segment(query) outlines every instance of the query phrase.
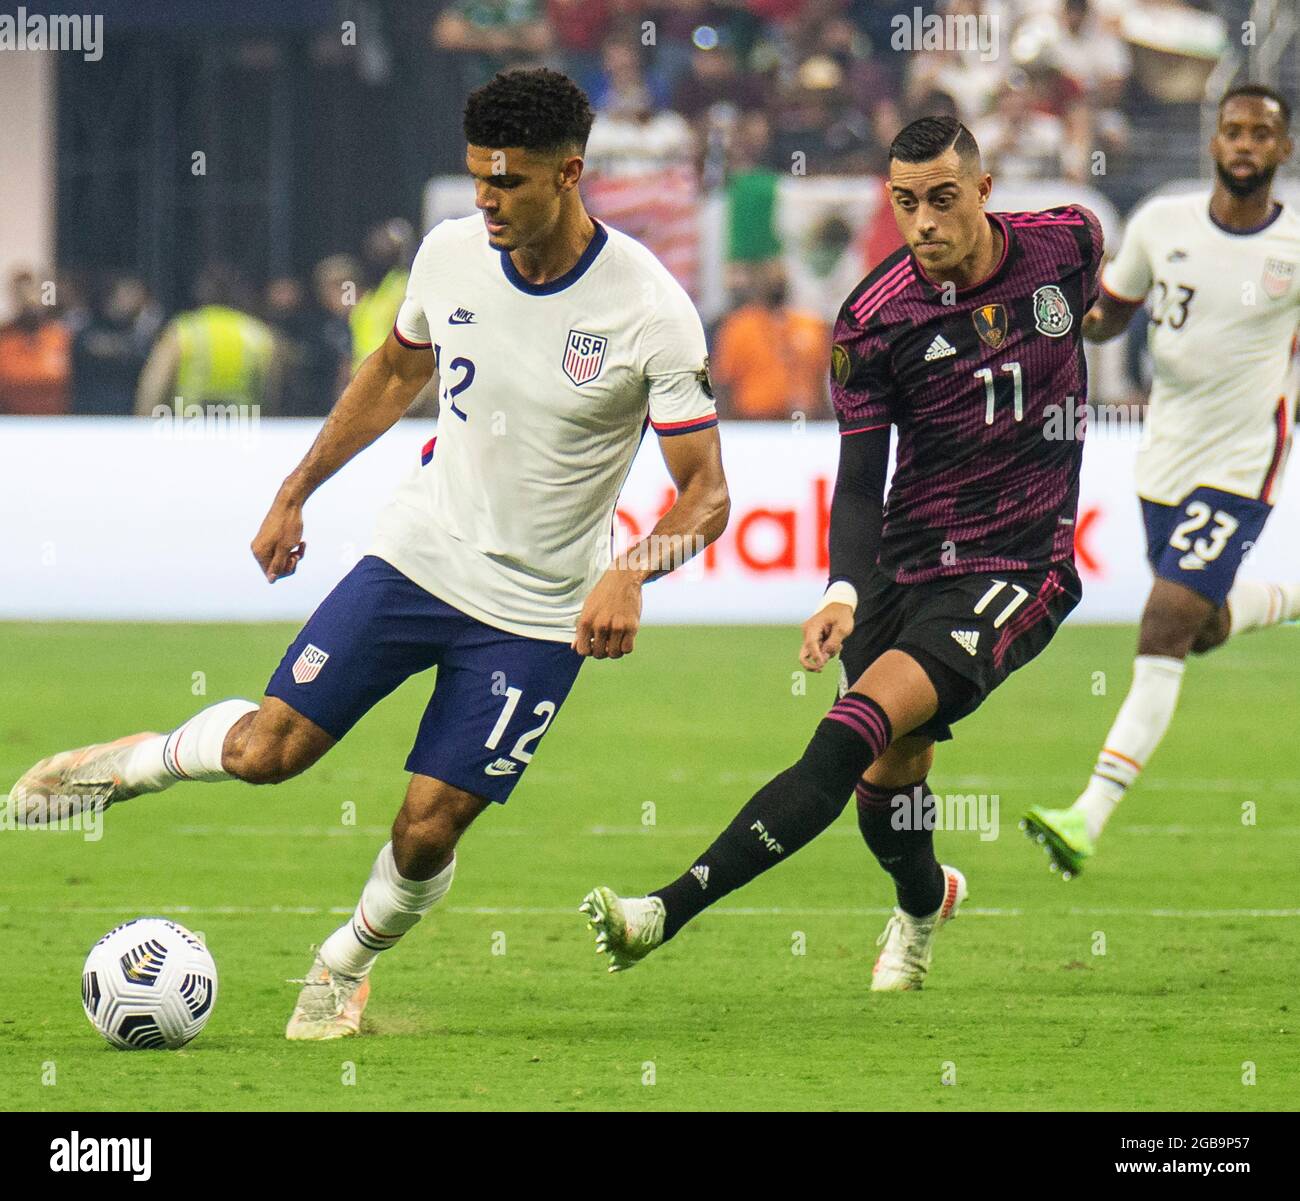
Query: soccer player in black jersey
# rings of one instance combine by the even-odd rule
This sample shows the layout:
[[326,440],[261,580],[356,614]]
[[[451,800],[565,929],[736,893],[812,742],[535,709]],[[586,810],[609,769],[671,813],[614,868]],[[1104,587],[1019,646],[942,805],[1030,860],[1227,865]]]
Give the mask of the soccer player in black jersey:
[[[1103,236],[1094,214],[1078,206],[1023,213],[986,213],[992,182],[969,130],[951,118],[924,118],[906,127],[891,144],[887,193],[906,245],[875,268],[843,304],[834,331],[831,390],[842,439],[830,524],[830,581],[821,610],[804,624],[801,663],[816,672],[838,653],[843,670],[840,698],[820,723],[802,758],[762,788],[683,876],[643,898],[621,898],[605,887],[594,889],[582,904],[614,971],[629,968],[708,906],[807,844],[834,821],[855,792],[863,838],[896,885],[897,907],[886,929],[871,988],[883,991],[919,988],[928,972],[933,936],[967,894],[962,873],[937,862],[932,842],[933,800],[926,783],[934,748],[1010,674],[1040,652],[1081,596],[1072,552],[1082,441],[1074,415],[1085,410],[1087,384],[1080,321],[1096,300]],[[897,463],[887,501],[883,500],[891,425],[898,430]]]

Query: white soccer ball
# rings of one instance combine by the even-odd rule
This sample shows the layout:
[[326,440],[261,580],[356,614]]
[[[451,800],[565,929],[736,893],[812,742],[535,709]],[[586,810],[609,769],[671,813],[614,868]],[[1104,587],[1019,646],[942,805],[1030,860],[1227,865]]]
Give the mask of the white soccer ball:
[[111,929],[92,947],[84,966],[82,980],[83,1005],[91,1023],[113,1045],[121,1049],[178,1049],[200,1033],[210,1016],[217,994],[217,970],[212,956],[197,937],[179,924],[163,918],[138,918]]

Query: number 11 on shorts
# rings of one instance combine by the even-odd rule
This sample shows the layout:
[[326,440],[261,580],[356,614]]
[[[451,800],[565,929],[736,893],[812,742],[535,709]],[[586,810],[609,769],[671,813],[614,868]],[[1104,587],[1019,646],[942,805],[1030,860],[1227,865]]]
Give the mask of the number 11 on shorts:
[[1029,594],[1027,590],[1018,585],[1009,585],[1006,581],[994,580],[990,587],[973,608],[974,614],[981,615],[1001,592],[1009,586],[1013,589],[1014,595],[1006,606],[998,615],[994,621],[993,628],[999,629],[1028,598]]

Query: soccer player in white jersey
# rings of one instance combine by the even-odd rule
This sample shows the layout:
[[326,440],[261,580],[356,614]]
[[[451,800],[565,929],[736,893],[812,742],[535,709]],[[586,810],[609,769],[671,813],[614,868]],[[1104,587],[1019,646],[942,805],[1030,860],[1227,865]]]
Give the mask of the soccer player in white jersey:
[[1120,334],[1144,299],[1149,306],[1154,378],[1136,476],[1155,582],[1143,613],[1132,682],[1083,792],[1068,810],[1032,808],[1022,824],[1068,879],[1092,856],[1106,822],[1161,742],[1176,708],[1188,653],[1204,654],[1237,634],[1300,618],[1300,584],[1235,580],[1243,558],[1260,536],[1277,496],[1295,421],[1296,391],[1291,356],[1300,313],[1300,213],[1272,198],[1272,177],[1292,151],[1287,99],[1270,88],[1254,84],[1232,88],[1222,98],[1211,147],[1218,177],[1212,192],[1156,197],[1133,212],[1116,258],[1103,269],[1101,300],[1085,317],[1083,333],[1100,342]]
[[[342,394],[309,452],[282,486],[251,547],[269,582],[293,573],[303,556],[303,506],[315,489],[398,421],[436,369],[442,398],[437,436],[382,515],[370,550],[322,603],[283,657],[260,703],[231,699],[208,707],[168,734],[141,734],[56,755],[32,767],[11,793],[19,821],[39,821],[87,804],[102,807],[184,781],[280,782],[303,771],[330,749],[367,710],[411,675],[437,665],[437,681],[407,762],[410,787],[351,918],[323,941],[285,1033],[292,1039],[326,1039],[357,1033],[376,955],[394,945],[451,887],[457,840],[489,803],[505,801],[533,758],[586,657],[617,658],[634,650],[644,581],[663,574],[723,532],[729,509],[701,322],[685,292],[645,247],[589,217],[578,190],[592,114],[585,95],[564,75],[541,69],[502,73],[469,97],[463,120],[479,215],[437,224],[420,246],[395,328]],[[616,499],[648,424],[654,427],[679,496],[648,538],[611,560]]]

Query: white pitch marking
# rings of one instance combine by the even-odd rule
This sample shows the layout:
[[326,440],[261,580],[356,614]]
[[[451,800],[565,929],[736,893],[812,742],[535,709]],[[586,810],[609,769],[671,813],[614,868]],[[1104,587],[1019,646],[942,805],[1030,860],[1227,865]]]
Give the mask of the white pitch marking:
[[[140,905],[133,903],[128,906],[61,907],[53,911],[46,907],[0,906],[0,913],[120,915],[132,910],[138,913],[231,916],[344,916],[353,913],[352,907]],[[1300,918],[1300,908],[1173,909],[1105,908],[1072,907],[1063,912],[1065,916],[1191,919],[1274,918],[1289,919]],[[779,907],[721,907],[710,910],[713,915],[737,917],[875,917],[893,914],[890,907],[844,907],[804,908]],[[447,906],[439,911],[462,915],[493,916],[538,916],[573,917],[579,915],[576,907]],[[1030,911],[1017,908],[977,907],[963,906],[962,915],[996,918],[1031,917],[1061,917],[1063,913],[1048,908]]]

